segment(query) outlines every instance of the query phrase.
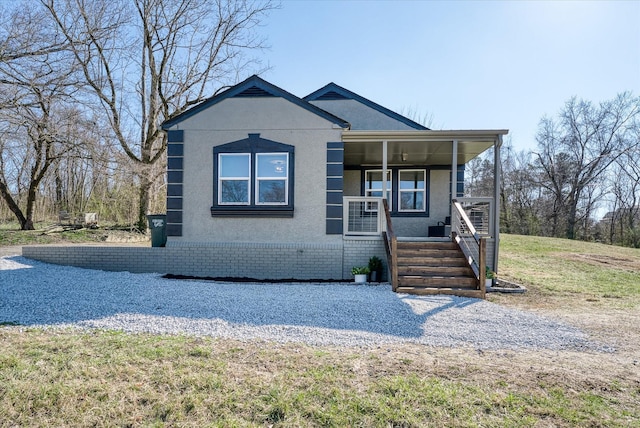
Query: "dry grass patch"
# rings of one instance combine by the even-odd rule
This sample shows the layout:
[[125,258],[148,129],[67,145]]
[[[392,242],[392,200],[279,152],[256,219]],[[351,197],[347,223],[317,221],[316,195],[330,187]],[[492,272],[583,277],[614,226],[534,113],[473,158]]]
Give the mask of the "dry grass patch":
[[640,307],[640,250],[613,246],[560,239],[525,236],[502,235],[501,242],[500,275],[504,277],[527,286],[529,292],[517,299],[495,299],[508,305],[510,300],[521,306],[534,309],[553,309],[582,311],[603,310],[628,310]]
[[560,319],[586,330],[593,339],[617,347],[613,353],[530,350],[479,351],[467,348],[440,348],[412,345],[385,346],[378,348],[338,348],[174,336],[132,335],[116,332],[39,330],[12,326],[0,326],[0,427],[91,426],[181,426],[296,427],[300,426],[461,427],[640,427],[640,302],[639,251],[563,240],[505,235],[502,239],[500,275],[526,285],[529,291],[521,295],[489,294],[490,301]]
[[602,268],[614,268],[612,269],[627,271],[633,273],[640,274],[640,258],[630,257],[613,256],[605,254],[591,254],[569,253],[560,253],[556,255],[562,259],[582,262]]
[[588,332],[593,339],[612,346],[632,360],[640,359],[640,256],[640,250],[628,248],[560,239],[526,236],[502,235],[501,244],[500,274],[526,285],[528,289],[527,293],[519,295],[507,295],[491,294],[488,298],[495,303],[535,312],[565,321]]
[[16,224],[0,224],[0,247],[7,246],[38,245],[42,245],[55,244],[59,245],[74,244],[100,244],[127,243],[134,245],[149,244],[149,237],[144,234],[128,230],[108,228],[90,229],[83,228],[77,229],[66,229],[47,224],[36,224],[37,230],[25,231],[19,230]]
[[334,348],[168,336],[136,335],[108,332],[56,331],[3,327],[0,332],[0,426],[394,426],[521,426],[640,426],[640,381],[637,369],[630,361],[622,364],[614,354],[531,351],[482,351],[406,345],[375,348]]

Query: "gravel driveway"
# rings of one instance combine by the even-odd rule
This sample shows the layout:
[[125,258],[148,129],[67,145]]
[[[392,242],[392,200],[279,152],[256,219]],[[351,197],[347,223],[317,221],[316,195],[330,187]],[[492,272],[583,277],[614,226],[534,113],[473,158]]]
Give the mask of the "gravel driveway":
[[388,285],[371,286],[342,283],[323,284],[305,283],[264,284],[260,283],[229,283],[164,279],[158,274],[133,274],[126,272],[107,272],[46,264],[16,256],[0,256],[0,323],[14,323],[31,326],[50,326],[113,329],[131,332],[202,335],[243,340],[259,339],[282,342],[301,342],[313,345],[368,346],[406,342],[440,346],[470,346],[478,349],[523,348],[594,350],[606,349],[590,341],[585,333],[567,324],[530,313],[507,308],[482,300],[449,296],[416,296],[393,293]]

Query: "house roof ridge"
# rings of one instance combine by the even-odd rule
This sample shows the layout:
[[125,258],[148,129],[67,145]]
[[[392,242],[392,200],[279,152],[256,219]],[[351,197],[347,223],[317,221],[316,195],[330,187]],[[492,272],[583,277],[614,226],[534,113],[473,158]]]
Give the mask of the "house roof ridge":
[[322,109],[301,98],[294,95],[254,74],[243,81],[236,84],[194,106],[172,118],[165,121],[161,124],[162,129],[166,130],[188,118],[223,100],[234,97],[251,88],[256,87],[269,93],[270,95],[283,98],[317,115],[326,119],[343,128],[350,128],[349,122]]
[[302,98],[304,101],[311,101],[318,100],[321,96],[330,92],[334,92],[348,99],[352,99],[361,103],[377,111],[403,123],[417,130],[429,130],[431,129],[417,122],[387,108],[364,97],[337,84],[331,81],[330,83]]

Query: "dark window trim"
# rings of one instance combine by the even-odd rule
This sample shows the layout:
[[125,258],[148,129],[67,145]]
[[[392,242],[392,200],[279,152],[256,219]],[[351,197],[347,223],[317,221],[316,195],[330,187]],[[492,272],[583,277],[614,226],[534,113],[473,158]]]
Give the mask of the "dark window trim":
[[[391,217],[429,217],[430,207],[429,201],[431,192],[430,185],[430,176],[431,166],[419,165],[403,165],[401,166],[389,166],[387,169],[391,171],[392,190],[392,198],[390,210]],[[425,180],[426,191],[425,194],[425,212],[407,212],[398,210],[398,186],[399,170],[417,170],[415,169],[424,170],[426,175]],[[366,178],[366,171],[371,170],[381,170],[382,167],[372,166],[364,166],[348,169],[353,169],[360,170],[361,190],[361,196],[365,196]]]
[[283,218],[289,218],[293,217],[293,209],[286,207],[280,209],[272,208],[266,208],[262,206],[255,206],[257,207],[248,206],[242,210],[235,207],[224,206],[215,208],[211,206],[211,216],[214,217],[235,216],[250,217],[260,217]]
[[[396,197],[395,195],[396,200],[397,208],[398,213],[406,214],[407,213],[416,213],[421,214],[427,211],[428,198],[429,194],[428,183],[428,177],[429,172],[425,169],[427,168],[399,168],[397,173],[398,177],[398,191]],[[402,210],[400,207],[400,200],[402,199],[402,195],[403,191],[400,187],[401,180],[400,179],[400,173],[403,172],[419,172],[424,173],[424,189],[422,189],[423,196],[424,200],[424,210]],[[420,189],[415,188],[413,189],[406,190],[403,192],[419,192]]]
[[[248,138],[213,147],[213,204],[211,208],[211,216],[270,217],[293,217],[294,209],[295,151],[294,146],[260,138],[260,134],[249,134]],[[288,153],[289,164],[288,169],[288,203],[284,205],[271,205],[257,204],[255,200],[255,185],[257,181],[255,166],[256,162],[256,155],[263,153]],[[218,162],[220,153],[245,153],[251,155],[251,169],[250,174],[251,185],[250,200],[248,205],[232,205],[226,204],[222,205],[218,203]]]

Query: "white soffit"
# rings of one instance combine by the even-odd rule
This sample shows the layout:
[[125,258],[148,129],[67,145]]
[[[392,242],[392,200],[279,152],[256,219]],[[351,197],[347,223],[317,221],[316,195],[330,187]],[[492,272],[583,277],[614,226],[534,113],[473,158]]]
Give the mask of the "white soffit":
[[463,164],[468,162],[493,146],[500,136],[508,134],[508,130],[447,130],[443,131],[343,131],[342,136],[345,147],[345,165],[380,165],[382,158],[382,141],[388,141],[388,154],[389,164],[440,165],[446,165],[451,164],[453,152],[452,147],[452,140],[458,140],[458,163]]

